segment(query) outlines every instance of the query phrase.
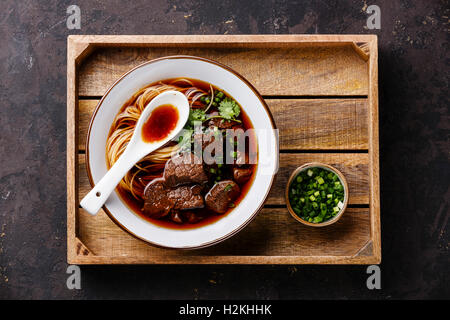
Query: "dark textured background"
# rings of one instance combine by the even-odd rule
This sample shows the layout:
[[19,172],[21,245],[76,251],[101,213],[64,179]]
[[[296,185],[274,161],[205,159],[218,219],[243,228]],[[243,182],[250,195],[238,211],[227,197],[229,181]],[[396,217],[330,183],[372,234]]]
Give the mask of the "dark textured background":
[[[102,1],[72,0],[27,1],[1,0],[0,8],[0,298],[126,298],[225,299],[256,298],[260,299],[335,298],[343,299],[364,298],[386,299],[403,298],[450,298],[449,281],[450,151],[449,72],[449,1],[374,0],[370,1],[254,1],[234,0]],[[382,241],[382,290],[369,291],[366,287],[366,266],[120,266],[82,267],[82,290],[69,291],[66,287],[66,62],[66,39],[69,34],[225,34],[264,33],[337,33],[356,34],[375,33],[379,36],[381,201]],[[382,30],[367,30],[365,7],[374,3],[381,7]],[[71,4],[79,5],[82,12],[81,30],[67,30],[66,25],[66,8]]]

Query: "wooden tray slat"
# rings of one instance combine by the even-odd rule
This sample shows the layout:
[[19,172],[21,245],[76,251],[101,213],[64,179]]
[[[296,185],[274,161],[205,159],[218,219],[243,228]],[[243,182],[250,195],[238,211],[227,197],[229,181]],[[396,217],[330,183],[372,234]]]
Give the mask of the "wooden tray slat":
[[214,263],[215,256],[232,255],[239,259],[239,256],[341,256],[354,256],[370,239],[370,222],[368,208],[349,208],[341,220],[329,228],[311,228],[295,222],[285,208],[264,208],[248,226],[238,234],[220,244],[202,249],[181,251],[153,247],[141,241],[130,236],[115,225],[103,211],[93,217],[80,208],[80,224],[79,233],[85,244],[94,255],[102,255],[114,257],[127,252],[127,257],[132,262],[135,257],[147,258],[149,262],[160,262],[169,263],[176,260],[181,256],[191,256],[194,260],[196,256],[210,257],[209,263]]
[[[340,149],[351,150],[368,150],[367,99],[269,99],[265,99],[273,115],[279,131],[280,141],[280,149],[299,150],[336,150]],[[91,116],[99,100],[79,100],[79,150],[85,150],[85,140]]]
[[[365,153],[361,154],[357,153],[353,154],[335,154],[331,153],[321,154],[300,153],[296,154],[280,154],[280,167],[271,191],[266,203],[270,205],[285,205],[284,191],[289,176],[293,170],[302,164],[313,161],[319,161],[334,166],[343,172],[347,179],[350,191],[349,204],[369,204],[368,173],[368,154]],[[81,199],[90,191],[91,187],[88,180],[85,164],[85,154],[79,155],[79,175],[78,179],[79,183],[79,199]]]
[[80,78],[79,95],[84,96],[100,96],[123,74],[133,67],[152,59],[170,55],[193,55],[213,59],[225,64],[236,70],[254,85],[262,95],[368,95],[368,73],[367,64],[358,54],[351,45],[316,48],[305,47],[297,48],[273,48],[269,46],[264,48],[257,48],[228,45],[223,47],[211,46],[191,48],[181,45],[177,47],[117,48],[103,48],[95,52],[80,68]]

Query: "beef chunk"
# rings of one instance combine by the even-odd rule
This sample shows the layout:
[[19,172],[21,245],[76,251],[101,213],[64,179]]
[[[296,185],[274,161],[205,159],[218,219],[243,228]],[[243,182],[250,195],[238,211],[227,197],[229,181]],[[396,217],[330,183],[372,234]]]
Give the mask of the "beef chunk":
[[202,208],[204,207],[204,200],[201,193],[202,188],[198,185],[194,185],[192,186],[180,186],[176,188],[172,189],[168,192],[168,197],[173,200],[175,204],[173,208],[177,210],[182,210]]
[[179,185],[196,183],[199,184],[207,182],[208,178],[203,169],[203,165],[201,159],[192,153],[182,153],[184,154],[177,155],[168,160],[165,166],[163,177],[165,180],[165,184],[170,187],[174,187]]
[[174,188],[167,187],[165,183],[164,179],[155,179],[147,185],[144,192],[144,196],[145,200],[144,205],[144,212],[151,217],[157,219],[165,217],[173,210],[184,210],[202,208],[204,207],[204,200],[201,192],[202,188],[198,185],[188,186],[181,186]]
[[147,185],[144,191],[144,196],[145,200],[144,205],[144,212],[152,218],[159,219],[166,216],[174,206],[174,201],[170,198],[167,195],[168,188],[164,185],[164,179],[155,179]]
[[219,182],[215,184],[207,194],[205,198],[206,206],[211,210],[217,213],[221,214],[225,213],[228,209],[232,201],[233,201],[238,197],[240,193],[240,189],[238,185],[234,181],[230,180],[225,180]]
[[233,170],[233,178],[238,184],[242,184],[248,181],[252,175],[253,171],[253,169],[252,168],[234,167]]

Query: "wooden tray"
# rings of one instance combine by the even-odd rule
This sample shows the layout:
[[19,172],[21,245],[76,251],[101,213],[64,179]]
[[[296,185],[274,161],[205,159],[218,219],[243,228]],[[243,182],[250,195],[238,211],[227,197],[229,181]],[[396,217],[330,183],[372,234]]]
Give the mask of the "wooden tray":
[[[67,156],[67,217],[68,263],[73,264],[376,264],[381,262],[379,191],[377,38],[373,35],[253,35],[163,36],[72,36],[68,37]],[[85,168],[85,140],[90,117],[100,98],[111,84],[132,67],[154,58],[176,54],[195,55],[213,59],[228,65],[248,79],[266,99],[280,131],[280,168],[266,205],[254,220],[241,232],[218,245],[198,250],[184,251],[156,248],[132,237],[117,226],[102,211],[94,218],[79,208],[79,201],[90,189]],[[308,161],[320,161],[337,167],[346,175],[350,188],[349,206],[342,218],[332,226],[321,228],[306,227],[291,218],[285,206],[284,188],[290,173],[298,166]]]

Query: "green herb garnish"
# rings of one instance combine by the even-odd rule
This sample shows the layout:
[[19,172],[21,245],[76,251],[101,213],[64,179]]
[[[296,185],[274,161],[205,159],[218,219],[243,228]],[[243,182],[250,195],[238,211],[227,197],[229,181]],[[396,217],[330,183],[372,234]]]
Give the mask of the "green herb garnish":
[[221,101],[218,107],[219,113],[222,118],[229,120],[233,120],[237,118],[240,114],[240,108],[238,104],[232,99],[227,97]]
[[197,122],[202,122],[206,120],[206,114],[204,110],[200,109],[191,109],[189,115],[188,120],[188,124],[192,127],[194,127],[196,121]]

